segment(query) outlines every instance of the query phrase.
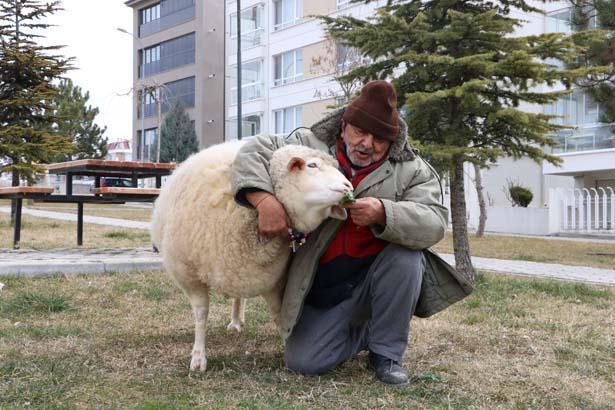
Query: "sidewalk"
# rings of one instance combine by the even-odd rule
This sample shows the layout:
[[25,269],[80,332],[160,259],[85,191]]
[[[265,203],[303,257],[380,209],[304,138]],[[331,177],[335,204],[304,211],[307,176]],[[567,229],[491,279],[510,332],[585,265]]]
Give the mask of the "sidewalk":
[[[36,276],[54,274],[72,274],[147,271],[163,270],[160,255],[147,248],[125,249],[72,249],[34,250],[0,250],[0,276]],[[615,286],[615,270],[555,264],[551,264],[513,260],[503,260],[490,258],[472,257],[473,263],[477,270],[511,274],[533,277],[547,278]],[[443,258],[450,263],[454,263],[454,256],[450,254],[442,254]]]

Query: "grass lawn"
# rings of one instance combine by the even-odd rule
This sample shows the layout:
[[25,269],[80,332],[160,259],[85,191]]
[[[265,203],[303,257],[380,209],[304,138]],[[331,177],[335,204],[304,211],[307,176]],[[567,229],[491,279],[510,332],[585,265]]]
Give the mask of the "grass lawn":
[[[34,217],[22,213],[22,223],[20,247],[36,249],[63,248],[69,248],[76,247],[77,229],[77,222],[73,222]],[[150,247],[151,243],[148,230],[140,229],[132,229],[84,223],[83,228],[83,246],[87,248],[121,248]],[[10,225],[10,215],[6,213],[0,213],[0,248],[12,248],[13,240],[13,229]]]
[[[574,241],[494,235],[486,235],[482,238],[477,238],[471,233],[470,238],[470,249],[473,256],[552,263],[554,263],[610,269],[615,269],[615,243],[594,243]],[[452,234],[448,232],[442,242],[434,247],[437,252],[448,253],[453,253]],[[592,253],[605,253],[607,256],[592,255]]]
[[[150,221],[153,208],[140,207],[123,204],[86,204],[84,206],[84,216],[96,216],[130,220],[141,221]],[[34,202],[33,205],[28,205],[24,200],[24,208],[47,211],[77,214],[77,204],[67,203],[58,203]],[[0,200],[0,206],[10,206],[10,200]]]
[[230,301],[214,296],[208,333],[209,367],[204,374],[188,372],[194,325],[186,299],[162,272],[130,274],[46,277],[42,278],[1,278],[6,286],[0,297],[0,408],[44,407],[49,408],[135,408],[139,409],[210,408],[418,408],[615,408],[615,290],[606,287],[480,274],[474,295],[430,319],[413,319],[409,349],[404,361],[412,376],[409,386],[393,388],[377,383],[365,367],[363,355],[342,365],[337,371],[318,377],[306,377],[284,371],[282,344],[261,300],[248,302],[247,325],[239,336],[228,336],[225,328],[230,314]]

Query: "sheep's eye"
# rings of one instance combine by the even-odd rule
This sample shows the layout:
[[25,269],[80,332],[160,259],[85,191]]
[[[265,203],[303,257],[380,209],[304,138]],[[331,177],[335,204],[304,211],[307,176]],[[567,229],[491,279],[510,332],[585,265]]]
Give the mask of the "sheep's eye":
[[307,167],[314,168],[318,168],[317,164],[313,162],[312,163],[308,163],[307,166]]

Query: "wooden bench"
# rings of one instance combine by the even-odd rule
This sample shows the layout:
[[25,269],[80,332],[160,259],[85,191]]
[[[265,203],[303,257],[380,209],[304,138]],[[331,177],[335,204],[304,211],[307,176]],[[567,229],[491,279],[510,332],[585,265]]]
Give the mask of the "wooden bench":
[[101,187],[92,189],[92,192],[96,195],[125,195],[134,196],[145,195],[143,196],[159,195],[161,189],[157,188],[135,188],[113,187]]

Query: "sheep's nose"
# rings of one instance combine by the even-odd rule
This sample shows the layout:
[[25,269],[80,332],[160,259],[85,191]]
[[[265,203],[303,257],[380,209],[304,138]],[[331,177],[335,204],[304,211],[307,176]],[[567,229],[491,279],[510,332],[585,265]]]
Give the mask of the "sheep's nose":
[[348,190],[352,191],[354,188],[352,184],[348,181],[346,181],[345,180],[344,185]]

